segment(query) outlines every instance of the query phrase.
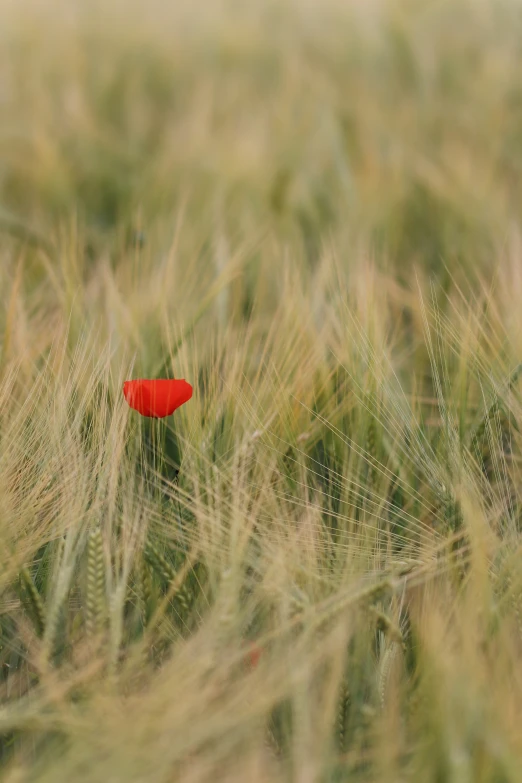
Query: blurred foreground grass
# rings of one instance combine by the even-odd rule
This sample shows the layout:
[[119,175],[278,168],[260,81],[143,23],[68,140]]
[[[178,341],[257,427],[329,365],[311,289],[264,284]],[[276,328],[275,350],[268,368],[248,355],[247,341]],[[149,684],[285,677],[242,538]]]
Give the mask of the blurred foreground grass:
[[[521,12],[516,1],[259,2],[119,3],[17,0],[0,6],[0,766],[6,781],[77,782],[337,781],[517,783],[522,767],[522,636],[520,371],[522,359],[522,99]],[[193,399],[165,422],[139,421],[122,400],[122,381],[138,377],[184,377],[194,385]]]

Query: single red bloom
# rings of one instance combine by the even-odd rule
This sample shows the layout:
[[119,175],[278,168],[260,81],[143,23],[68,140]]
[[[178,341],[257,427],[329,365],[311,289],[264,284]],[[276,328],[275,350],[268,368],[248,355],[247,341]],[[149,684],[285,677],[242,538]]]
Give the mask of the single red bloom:
[[254,642],[251,642],[248,646],[247,654],[247,659],[249,663],[252,668],[256,668],[259,662],[262,652],[262,648]]
[[149,380],[145,379],[124,382],[123,393],[129,406],[144,416],[156,418],[162,418],[170,415],[179,407],[192,397],[193,389],[191,385],[183,379],[174,380],[162,379]]

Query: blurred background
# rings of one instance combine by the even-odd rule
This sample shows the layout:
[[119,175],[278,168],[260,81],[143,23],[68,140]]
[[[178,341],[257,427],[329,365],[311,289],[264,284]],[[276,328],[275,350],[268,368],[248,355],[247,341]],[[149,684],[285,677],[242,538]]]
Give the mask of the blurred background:
[[3,236],[16,233],[52,242],[59,227],[76,221],[88,251],[87,260],[105,250],[120,253],[125,244],[161,236],[167,242],[173,237],[175,214],[197,215],[198,230],[183,239],[201,256],[219,224],[231,244],[266,235],[300,246],[312,265],[326,242],[333,239],[346,264],[360,243],[407,280],[414,265],[444,278],[445,266],[488,275],[519,229],[521,200],[522,126],[521,9],[514,0],[321,0],[246,2],[193,0],[189,3],[129,2],[3,0],[0,10],[0,225]]

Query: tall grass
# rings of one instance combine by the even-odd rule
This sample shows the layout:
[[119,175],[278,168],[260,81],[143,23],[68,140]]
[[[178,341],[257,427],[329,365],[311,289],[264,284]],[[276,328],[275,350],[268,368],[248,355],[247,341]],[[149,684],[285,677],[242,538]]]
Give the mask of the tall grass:
[[[522,685],[518,665],[522,643],[521,500],[521,250],[522,72],[519,45],[522,21],[517,2],[274,2],[112,3],[23,0],[0,7],[0,766],[5,780],[49,782],[382,781],[518,783],[522,761]],[[184,377],[194,385],[194,397],[166,421],[141,420],[124,402],[121,384],[129,377]]]

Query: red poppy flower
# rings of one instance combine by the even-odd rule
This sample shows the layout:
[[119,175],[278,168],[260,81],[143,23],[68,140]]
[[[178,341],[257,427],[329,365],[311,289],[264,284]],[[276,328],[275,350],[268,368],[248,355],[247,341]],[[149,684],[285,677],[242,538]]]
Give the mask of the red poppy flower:
[[255,642],[251,642],[248,646],[246,654],[246,658],[248,662],[252,668],[256,668],[259,662],[262,653],[262,649]]
[[179,407],[192,397],[193,389],[191,385],[183,379],[174,380],[162,379],[149,380],[145,379],[126,381],[123,386],[123,393],[129,406],[144,416],[156,418],[162,418],[170,415]]

